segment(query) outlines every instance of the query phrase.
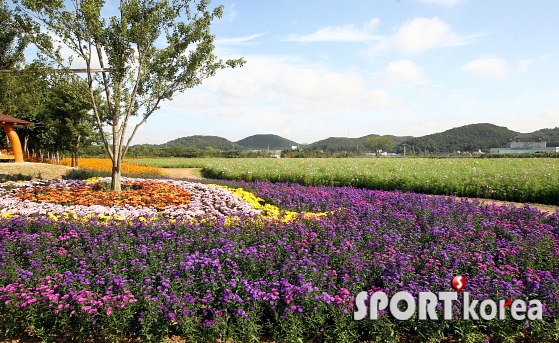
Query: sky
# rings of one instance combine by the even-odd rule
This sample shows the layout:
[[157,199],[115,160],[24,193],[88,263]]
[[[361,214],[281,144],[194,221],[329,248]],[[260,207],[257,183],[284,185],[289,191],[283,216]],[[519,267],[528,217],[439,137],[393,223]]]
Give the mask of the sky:
[[244,0],[221,2],[213,0],[211,6],[224,5],[224,18],[214,21],[211,31],[216,37],[215,55],[223,59],[243,57],[247,62],[243,67],[218,71],[214,77],[162,104],[161,109],[152,115],[136,134],[133,144],[161,144],[176,138],[197,135],[221,136],[234,142],[254,134],[275,134],[300,143],[310,143],[330,137],[359,137],[370,134],[405,136],[422,136],[473,123],[492,123],[519,132],[526,132],[559,126],[559,1],[486,0]]

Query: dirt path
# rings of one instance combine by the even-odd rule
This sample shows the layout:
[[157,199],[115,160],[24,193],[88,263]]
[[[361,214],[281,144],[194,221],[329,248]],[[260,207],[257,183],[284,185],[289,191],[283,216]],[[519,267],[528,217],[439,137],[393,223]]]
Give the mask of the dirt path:
[[200,172],[201,172],[202,168],[161,168],[165,174],[172,178],[185,178],[198,179],[202,179]]
[[[490,199],[472,198],[467,198],[471,201],[479,200],[482,204],[486,205],[490,205],[494,204],[498,206],[507,206],[512,205],[518,207],[523,207],[527,204],[523,203],[513,202],[502,201]],[[529,206],[538,210],[545,213],[551,214],[558,210],[559,210],[559,206],[550,205],[534,204],[530,204]],[[458,199],[462,199],[464,198],[456,197]]]

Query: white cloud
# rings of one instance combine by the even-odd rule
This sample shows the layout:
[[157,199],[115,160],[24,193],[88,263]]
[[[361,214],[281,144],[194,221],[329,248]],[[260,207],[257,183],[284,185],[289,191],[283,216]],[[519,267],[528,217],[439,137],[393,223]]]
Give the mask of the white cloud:
[[234,3],[233,3],[225,9],[225,18],[230,21],[232,21],[238,14],[234,9],[235,5]]
[[373,30],[373,29],[377,28],[380,22],[381,21],[377,18],[374,18],[370,20],[370,21],[363,25],[363,29],[367,31]]
[[237,107],[223,107],[218,110],[218,116],[223,117],[241,117],[244,115],[244,111],[240,109]]
[[418,94],[423,97],[430,97],[437,96],[443,94],[443,92],[441,89],[428,87],[423,87],[418,90]]
[[536,62],[535,60],[525,59],[523,59],[518,62],[517,70],[520,72],[527,72],[529,68],[529,66]]
[[282,39],[282,41],[315,42],[322,41],[354,42],[362,42],[378,40],[382,39],[382,37],[370,34],[372,30],[377,27],[380,21],[376,18],[373,18],[361,28],[356,27],[353,25],[349,25],[333,27],[331,26],[319,28],[316,32],[306,35],[300,35],[292,34]]
[[419,53],[429,49],[442,47],[459,46],[469,44],[477,37],[483,34],[471,35],[459,35],[452,31],[450,25],[444,22],[437,17],[431,19],[427,18],[415,18],[404,23],[399,29],[397,33],[380,42],[369,51],[370,56],[374,56],[380,52],[385,52],[394,50],[408,54]]
[[409,82],[418,81],[422,77],[423,73],[423,68],[422,68],[411,61],[406,59],[407,60],[402,60],[391,62],[386,69],[386,70],[376,77],[375,76],[374,81],[379,82],[385,84],[389,86],[393,86],[405,82]]
[[517,71],[520,72],[527,72],[530,66],[535,63],[543,61],[551,57],[551,54],[547,53],[542,55],[539,59],[523,59],[518,62]]
[[248,44],[247,42],[263,35],[267,33],[261,33],[259,34],[255,34],[248,36],[239,37],[233,38],[226,38],[216,39],[215,43],[218,44],[231,45]]
[[241,77],[243,78],[228,79],[222,82],[219,88],[219,102],[226,105],[238,105],[249,104],[258,100],[262,100],[264,97],[266,92],[264,86],[253,78],[247,77]]
[[504,59],[492,58],[480,58],[472,61],[463,66],[462,70],[470,74],[486,77],[492,79],[501,79],[505,77],[510,73],[511,69],[508,64]]
[[495,118],[495,124],[505,126],[512,130],[516,130],[520,132],[530,132],[545,128],[553,128],[558,126],[559,118],[559,109],[555,108],[551,108],[538,112],[530,111],[529,113],[517,112],[507,112],[502,114]]
[[452,6],[467,2],[468,0],[420,0],[421,2],[428,3],[432,3],[447,6]]
[[309,111],[314,112],[318,110],[322,111],[326,109],[345,113],[368,109],[384,109],[400,105],[400,101],[391,96],[387,91],[380,89],[367,90],[363,78],[357,74],[343,73],[336,73],[306,68],[292,68],[284,73],[277,76],[272,86],[275,92],[283,96],[283,99],[291,104],[291,109],[295,111]]
[[209,94],[197,92],[193,90],[194,91],[186,92],[182,93],[175,96],[172,101],[168,103],[168,106],[175,108],[179,108],[184,110],[195,109],[208,108],[212,105],[213,99]]
[[[332,71],[321,63],[309,63],[290,56],[254,56],[245,56],[248,62],[245,66],[231,70],[224,70],[206,81],[200,87],[200,91],[213,97],[210,108],[238,108],[243,110],[243,114],[239,112],[215,111],[210,116],[218,115],[237,116],[241,115],[246,119],[251,115],[256,120],[262,120],[262,113],[270,114],[272,109],[277,110],[277,116],[299,120],[303,117],[326,114],[349,114],[367,110],[380,110],[399,106],[403,103],[387,91],[377,87],[357,73]],[[179,101],[191,91],[175,97],[173,102]],[[208,109],[200,108],[193,113],[201,115]],[[178,110],[173,106],[173,112]]]
[[557,127],[559,122],[559,110],[555,109],[548,109],[544,111],[543,111],[541,115],[539,117],[540,119],[549,123],[548,125],[554,125],[552,126],[547,126],[550,127]]

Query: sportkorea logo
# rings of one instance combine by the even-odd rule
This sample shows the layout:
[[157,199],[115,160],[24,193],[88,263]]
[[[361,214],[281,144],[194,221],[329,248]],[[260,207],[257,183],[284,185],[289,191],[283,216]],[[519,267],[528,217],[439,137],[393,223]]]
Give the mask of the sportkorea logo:
[[[392,316],[399,320],[409,320],[418,311],[418,320],[440,320],[436,310],[437,305],[442,302],[444,320],[453,320],[452,310],[454,301],[458,301],[458,294],[466,287],[466,278],[460,275],[453,278],[451,283],[456,292],[441,292],[437,294],[430,292],[419,292],[416,303],[413,295],[407,292],[398,292],[389,298],[384,292],[378,291],[369,296],[368,292],[364,291],[359,293],[355,300],[356,310],[354,314],[354,320],[363,320],[369,312],[369,320],[378,320],[379,311],[388,309]],[[477,300],[470,298],[469,292],[463,292],[462,315],[464,320],[491,320],[497,317],[503,321],[506,317],[506,313],[509,309],[511,317],[516,320],[542,320],[543,307],[539,300],[531,300],[527,302],[521,299],[502,299],[497,302],[491,299]],[[404,311],[399,306],[401,301],[407,305]],[[365,304],[368,298],[369,304]]]

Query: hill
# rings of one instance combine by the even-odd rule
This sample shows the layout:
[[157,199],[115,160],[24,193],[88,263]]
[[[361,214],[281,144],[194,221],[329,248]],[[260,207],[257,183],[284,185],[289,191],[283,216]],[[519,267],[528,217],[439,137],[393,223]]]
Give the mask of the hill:
[[559,127],[554,127],[556,128],[547,128],[536,131],[534,131],[534,134],[543,138],[546,142],[548,147],[558,147],[559,145]]
[[[340,152],[344,151],[348,152],[363,151],[369,151],[363,144],[364,140],[369,137],[380,136],[375,134],[372,134],[357,138],[337,137],[332,137],[312,143],[305,147],[305,149],[316,150],[321,150],[325,152]],[[410,139],[414,137],[408,136],[402,136],[404,137],[388,135],[390,137],[394,140],[397,145]]]
[[[504,147],[507,141],[516,135],[516,132],[493,124],[484,123],[462,126],[441,132],[419,137],[405,136],[395,136],[389,135],[396,143],[395,152],[403,153],[403,144],[407,145],[407,151],[447,153],[457,151],[476,151],[480,149],[488,152],[490,148],[499,147]],[[247,149],[263,150],[269,148],[274,150],[289,149],[299,143],[273,134],[256,134],[235,142],[230,141],[220,136],[205,136],[199,135],[177,138],[164,144],[150,146],[160,148],[178,146],[190,147],[203,150],[209,147],[220,150]],[[379,136],[375,134],[370,134],[359,138],[331,137],[303,146],[307,150],[321,150],[325,152],[343,152],[368,151],[363,145],[363,141],[368,137]],[[541,129],[533,133],[545,139],[549,147],[559,146],[559,127]]]
[[[455,128],[439,133],[432,134],[420,137],[412,138],[403,142],[415,152],[426,152],[451,153],[457,151],[476,151],[480,149],[488,152],[490,148],[497,147],[504,147],[507,141],[517,133],[505,127],[496,126],[496,125],[485,123],[482,124],[473,124]],[[397,151],[403,150],[401,143]]]
[[252,149],[267,149],[278,150],[289,149],[293,146],[299,145],[295,142],[274,134],[257,134],[245,138],[236,142],[238,144],[247,148]]
[[211,147],[215,149],[224,150],[233,150],[234,143],[222,137],[216,136],[208,136],[197,135],[191,136],[178,138],[157,146],[159,148],[171,147],[176,146],[192,147],[198,149],[206,149],[207,147]]

